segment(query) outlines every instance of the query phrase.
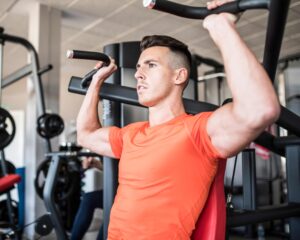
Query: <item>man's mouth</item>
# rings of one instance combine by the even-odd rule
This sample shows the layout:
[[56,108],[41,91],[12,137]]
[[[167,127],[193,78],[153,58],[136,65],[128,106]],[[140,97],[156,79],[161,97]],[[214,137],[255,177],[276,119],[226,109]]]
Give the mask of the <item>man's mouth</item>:
[[142,85],[137,85],[137,91],[139,92],[144,90],[147,89],[146,86]]

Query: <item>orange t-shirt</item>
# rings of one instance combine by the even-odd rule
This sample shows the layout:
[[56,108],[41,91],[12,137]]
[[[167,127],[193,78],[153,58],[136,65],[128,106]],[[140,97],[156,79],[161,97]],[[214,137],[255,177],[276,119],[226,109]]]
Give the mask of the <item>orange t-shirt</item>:
[[218,161],[220,156],[214,148],[206,131],[206,123],[211,112],[196,114],[195,116],[184,114],[160,125],[149,127],[149,122],[140,122],[131,124],[123,128],[111,127],[109,138],[114,155],[120,159],[119,166],[119,185],[111,212],[108,233],[108,240],[122,239],[129,240],[136,239],[150,240],[189,239],[199,215],[205,203],[211,183],[215,175]]

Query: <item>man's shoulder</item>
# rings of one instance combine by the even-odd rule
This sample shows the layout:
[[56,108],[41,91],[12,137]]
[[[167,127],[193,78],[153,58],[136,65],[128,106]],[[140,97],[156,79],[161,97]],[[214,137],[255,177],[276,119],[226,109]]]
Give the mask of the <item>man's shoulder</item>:
[[188,115],[190,116],[185,119],[187,121],[191,121],[204,120],[209,118],[213,112],[202,112],[198,113],[194,115]]
[[139,129],[145,126],[145,124],[146,126],[148,122],[144,121],[140,122],[137,122],[131,123],[123,127],[122,129],[126,130]]

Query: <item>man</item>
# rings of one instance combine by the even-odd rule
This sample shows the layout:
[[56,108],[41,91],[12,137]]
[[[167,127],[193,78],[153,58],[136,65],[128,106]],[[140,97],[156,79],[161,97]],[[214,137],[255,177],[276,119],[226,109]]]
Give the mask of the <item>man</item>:
[[[221,52],[224,62],[227,79],[234,101],[213,112],[190,116],[185,113],[182,98],[182,94],[189,76],[190,54],[184,44],[174,39],[164,36],[151,36],[143,39],[141,45],[141,54],[137,64],[136,78],[139,103],[149,108],[149,121],[131,124],[121,129],[114,127],[102,128],[98,118],[97,107],[99,99],[98,93],[104,80],[116,70],[113,59],[109,66],[100,68],[93,78],[77,118],[78,142],[85,147],[100,154],[120,159],[119,166],[119,186],[111,212],[108,239],[189,239],[191,235],[198,217],[204,205],[218,165],[218,161],[234,155],[245,147],[262,132],[265,127],[273,123],[278,117],[280,109],[271,81],[261,65],[236,32],[235,23],[236,17],[230,14],[223,13],[218,15],[211,15],[204,20],[203,25]],[[208,4],[208,8],[212,9],[224,3],[224,1],[214,1]],[[96,67],[102,67],[101,62]]]

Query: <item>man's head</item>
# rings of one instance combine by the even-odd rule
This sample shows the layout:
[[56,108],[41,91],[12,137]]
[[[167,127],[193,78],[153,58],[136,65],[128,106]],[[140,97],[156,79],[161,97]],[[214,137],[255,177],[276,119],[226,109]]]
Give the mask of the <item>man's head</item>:
[[137,70],[135,76],[137,80],[137,90],[139,98],[139,102],[143,105],[148,107],[167,102],[181,101],[182,93],[188,82],[190,69],[190,60],[191,56],[186,45],[177,40],[167,36],[159,36],[156,35],[144,37],[141,43],[141,53],[137,65]]
[[145,36],[142,40],[140,44],[140,48],[141,52],[142,52],[148,48],[156,46],[166,47],[169,48],[171,54],[170,59],[170,64],[174,69],[182,67],[186,68],[188,71],[188,75],[190,74],[191,68],[191,63],[192,59],[190,51],[188,50],[188,46],[183,43],[180,41],[171,37],[163,35],[153,35],[149,36]]

